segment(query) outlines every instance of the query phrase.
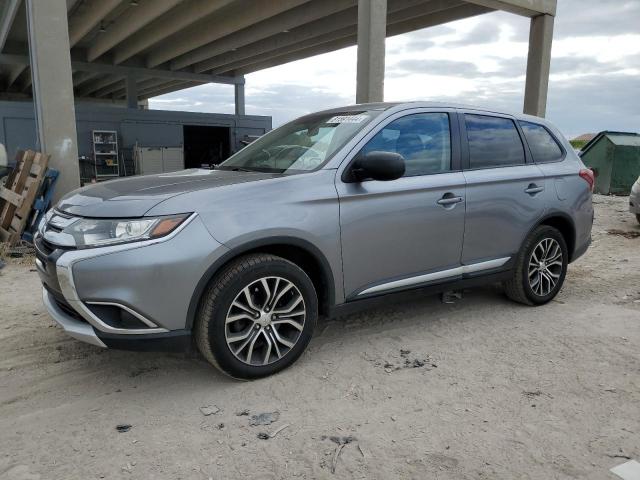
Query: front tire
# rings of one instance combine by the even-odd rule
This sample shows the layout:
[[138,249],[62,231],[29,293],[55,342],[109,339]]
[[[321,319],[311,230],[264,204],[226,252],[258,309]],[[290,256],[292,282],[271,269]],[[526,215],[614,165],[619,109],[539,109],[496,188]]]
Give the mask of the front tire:
[[568,262],[568,249],[563,236],[556,228],[542,224],[536,228],[526,239],[516,259],[516,264],[512,278],[504,283],[505,293],[511,299],[517,302],[529,305],[541,305],[549,302],[555,297],[562,287],[566,274]]
[[285,259],[269,254],[251,254],[237,259],[224,268],[212,281],[204,295],[197,315],[194,335],[198,348],[208,361],[225,373],[235,378],[252,379],[264,377],[285,369],[297,360],[311,340],[318,314],[317,294],[311,280],[301,268]]

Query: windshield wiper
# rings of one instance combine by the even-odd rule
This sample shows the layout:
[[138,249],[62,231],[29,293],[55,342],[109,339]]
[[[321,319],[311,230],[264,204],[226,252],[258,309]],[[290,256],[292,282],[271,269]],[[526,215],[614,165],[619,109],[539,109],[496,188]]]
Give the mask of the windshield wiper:
[[256,170],[249,169],[245,167],[241,167],[233,166],[235,167],[220,165],[219,164],[216,168],[217,170],[234,171],[239,172],[237,171],[244,172],[256,172]]

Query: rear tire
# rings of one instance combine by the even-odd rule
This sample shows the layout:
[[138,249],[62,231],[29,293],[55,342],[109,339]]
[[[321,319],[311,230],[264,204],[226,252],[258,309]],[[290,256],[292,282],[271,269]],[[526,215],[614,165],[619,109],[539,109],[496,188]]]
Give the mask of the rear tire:
[[503,284],[507,296],[514,301],[529,305],[541,305],[547,303],[553,299],[561,289],[566,275],[568,260],[568,249],[563,236],[556,228],[542,224],[536,228],[526,239],[516,259],[515,267],[512,278]]
[[638,223],[640,224],[640,214],[636,214],[636,218]]
[[252,379],[264,377],[285,369],[297,360],[306,348],[312,336],[318,314],[318,300],[313,284],[305,272],[292,262],[270,254],[249,254],[230,263],[212,280],[201,301],[194,330],[196,345],[205,358],[224,373],[235,378]]

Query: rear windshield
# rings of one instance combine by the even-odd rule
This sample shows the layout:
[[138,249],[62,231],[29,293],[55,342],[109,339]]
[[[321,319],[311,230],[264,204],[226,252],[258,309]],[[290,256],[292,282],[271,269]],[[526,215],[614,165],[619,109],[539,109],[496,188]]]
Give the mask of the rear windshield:
[[318,114],[306,116],[275,129],[244,148],[221,164],[218,168],[224,170],[252,171],[276,173],[295,173],[314,170],[322,166],[343,146],[382,111],[363,111],[344,112],[337,114]]

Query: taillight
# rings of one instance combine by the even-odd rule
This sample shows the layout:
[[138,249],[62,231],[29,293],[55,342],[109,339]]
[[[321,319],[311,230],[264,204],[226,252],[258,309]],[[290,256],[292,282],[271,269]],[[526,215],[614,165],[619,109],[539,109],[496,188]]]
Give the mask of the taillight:
[[578,175],[588,183],[590,192],[594,192],[595,177],[594,173],[591,169],[585,168],[587,169],[581,169]]

